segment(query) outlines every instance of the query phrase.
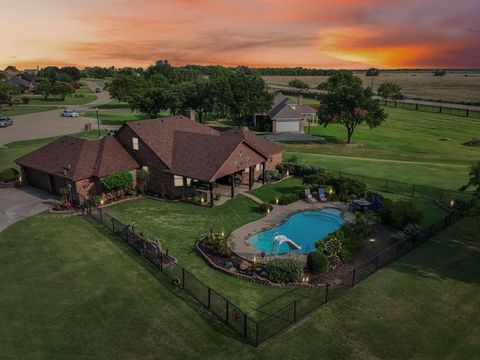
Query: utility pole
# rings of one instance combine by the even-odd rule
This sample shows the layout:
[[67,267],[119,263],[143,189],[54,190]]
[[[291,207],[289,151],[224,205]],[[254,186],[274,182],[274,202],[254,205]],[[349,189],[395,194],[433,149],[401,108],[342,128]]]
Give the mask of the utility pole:
[[97,122],[98,134],[99,138],[101,136],[100,125],[99,120],[98,107],[96,107],[96,114]]

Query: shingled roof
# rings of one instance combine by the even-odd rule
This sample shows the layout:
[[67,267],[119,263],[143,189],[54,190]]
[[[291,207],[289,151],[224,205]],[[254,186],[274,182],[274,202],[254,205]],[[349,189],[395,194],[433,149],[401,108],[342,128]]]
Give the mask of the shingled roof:
[[74,181],[80,180],[94,176],[101,178],[109,174],[123,171],[132,170],[140,167],[136,161],[124,148],[115,137],[108,136],[98,140],[90,141],[69,136],[65,136],[61,138],[17,159],[16,163],[22,166],[33,168],[47,173],[52,175],[56,175]]
[[246,146],[258,154],[256,160],[260,161],[282,151],[282,147],[269,141],[259,138],[248,130],[236,128],[225,131],[217,131],[208,126],[197,123],[184,116],[173,116],[164,118],[130,122],[123,125],[134,131],[138,136],[168,167],[171,173],[206,181],[214,181],[220,170],[230,156],[239,148]]

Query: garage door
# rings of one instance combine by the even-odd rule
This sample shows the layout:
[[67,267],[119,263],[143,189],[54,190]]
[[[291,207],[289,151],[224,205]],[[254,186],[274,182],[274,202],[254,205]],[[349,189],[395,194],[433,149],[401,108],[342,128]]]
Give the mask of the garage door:
[[34,169],[29,168],[25,168],[26,172],[27,180],[28,185],[47,191],[49,191],[48,174],[45,173]]
[[276,132],[299,132],[300,130],[300,121],[277,121],[276,124]]

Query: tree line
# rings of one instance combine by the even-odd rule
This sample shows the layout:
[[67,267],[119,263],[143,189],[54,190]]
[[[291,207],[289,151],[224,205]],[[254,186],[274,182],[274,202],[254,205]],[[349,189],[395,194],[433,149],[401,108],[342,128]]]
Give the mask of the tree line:
[[223,67],[217,67],[207,77],[194,67],[172,67],[167,61],[158,61],[141,72],[131,69],[123,69],[116,72],[112,80],[106,87],[112,98],[119,101],[128,103],[131,109],[146,114],[152,118],[158,117],[161,112],[168,110],[173,114],[179,114],[188,109],[196,110],[200,122],[204,121],[206,114],[213,113],[219,117],[225,117],[229,119],[236,125],[242,125],[248,123],[254,114],[267,111],[272,105],[272,96],[268,93],[266,85],[262,78],[245,68],[239,68],[231,69]]

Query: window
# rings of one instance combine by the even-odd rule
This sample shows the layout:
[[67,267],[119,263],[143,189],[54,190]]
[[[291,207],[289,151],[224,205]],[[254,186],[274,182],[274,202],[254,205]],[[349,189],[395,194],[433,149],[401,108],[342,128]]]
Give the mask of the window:
[[132,137],[132,144],[133,150],[139,150],[139,145],[138,138],[134,137]]
[[142,166],[142,170],[146,172],[150,171],[149,170],[148,166]]
[[192,179],[190,178],[186,178],[187,186],[190,186],[192,182]]
[[183,182],[183,176],[180,176],[174,175],[174,185],[175,187],[179,187],[184,185]]

